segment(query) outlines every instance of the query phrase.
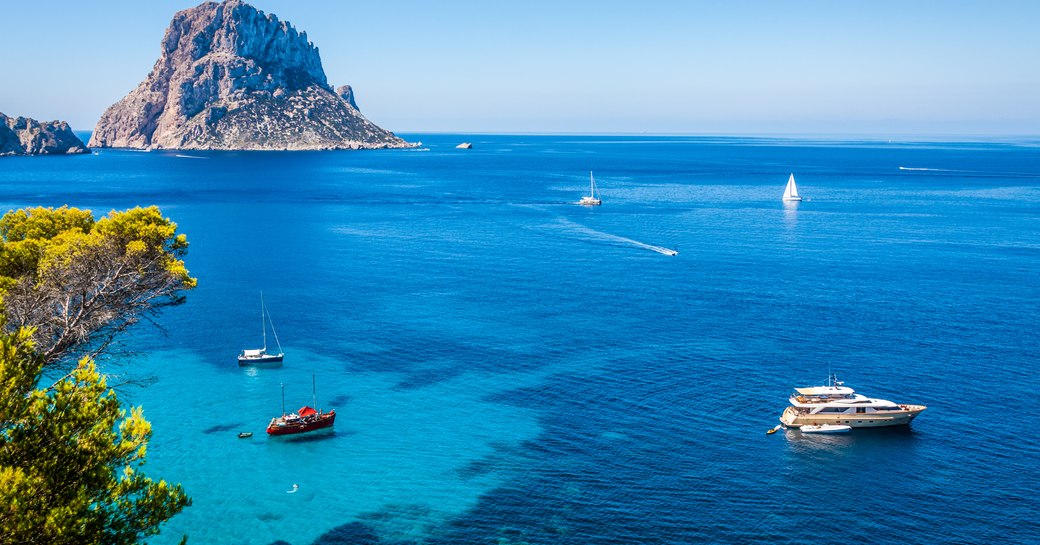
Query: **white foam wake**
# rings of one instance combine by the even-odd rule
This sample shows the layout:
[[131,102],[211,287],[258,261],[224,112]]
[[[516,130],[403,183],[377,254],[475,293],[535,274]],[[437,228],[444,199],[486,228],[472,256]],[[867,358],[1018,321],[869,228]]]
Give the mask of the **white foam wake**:
[[595,239],[613,242],[636,247],[656,252],[665,255],[673,256],[678,255],[678,251],[670,248],[650,244],[613,234],[595,230],[580,224],[562,218],[558,221],[564,226],[572,230],[583,234]]

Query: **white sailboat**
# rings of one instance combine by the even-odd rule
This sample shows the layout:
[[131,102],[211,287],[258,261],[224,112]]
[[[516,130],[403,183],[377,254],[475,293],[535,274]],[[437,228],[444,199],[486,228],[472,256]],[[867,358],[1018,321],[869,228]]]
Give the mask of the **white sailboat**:
[[786,202],[795,202],[800,201],[803,199],[799,196],[793,173],[792,173],[789,178],[787,185],[784,192],[782,200]]
[[588,206],[596,206],[601,205],[601,200],[597,192],[593,174],[590,170],[590,195],[582,197],[578,203],[578,204]]
[[[268,311],[267,312],[262,293],[260,294],[261,302],[261,318],[262,324],[263,346],[261,349],[245,349],[238,355],[238,362],[240,366],[275,363],[282,363],[284,355],[282,349]],[[267,348],[267,343],[266,330],[269,323],[278,347],[278,353],[268,353]]]

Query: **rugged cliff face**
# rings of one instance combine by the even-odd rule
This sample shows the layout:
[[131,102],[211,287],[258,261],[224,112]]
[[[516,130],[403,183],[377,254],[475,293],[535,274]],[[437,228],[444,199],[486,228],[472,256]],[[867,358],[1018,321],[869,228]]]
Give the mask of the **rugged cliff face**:
[[40,122],[33,119],[22,117],[13,118],[0,113],[0,156],[7,155],[66,154],[86,153],[89,151],[80,138],[73,133],[68,123],[63,121]]
[[93,147],[164,148],[169,149],[246,149],[265,150],[342,149],[409,147],[408,143],[364,118],[353,102],[353,94],[348,85],[344,93],[336,93],[327,82],[317,48],[290,25],[239,0],[229,0],[219,3],[208,2],[176,14],[163,39],[161,55],[146,79],[137,88],[105,112],[95,128],[89,144]]

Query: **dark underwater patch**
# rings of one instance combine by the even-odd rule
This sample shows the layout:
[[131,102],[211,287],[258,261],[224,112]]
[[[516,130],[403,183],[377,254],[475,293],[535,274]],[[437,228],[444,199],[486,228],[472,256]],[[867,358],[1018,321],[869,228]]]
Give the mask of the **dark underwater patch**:
[[382,542],[379,538],[366,524],[359,522],[352,522],[334,528],[318,537],[313,543],[313,545],[377,545]]
[[213,434],[225,432],[239,429],[246,424],[240,422],[239,423],[229,424],[223,424],[215,425],[202,431],[207,434]]
[[348,395],[338,395],[328,400],[328,406],[333,409],[339,408],[344,406],[348,404],[352,397]]
[[394,387],[395,390],[410,390],[417,389],[432,385],[461,375],[464,371],[460,366],[453,368],[445,368],[431,369],[414,372],[398,383]]

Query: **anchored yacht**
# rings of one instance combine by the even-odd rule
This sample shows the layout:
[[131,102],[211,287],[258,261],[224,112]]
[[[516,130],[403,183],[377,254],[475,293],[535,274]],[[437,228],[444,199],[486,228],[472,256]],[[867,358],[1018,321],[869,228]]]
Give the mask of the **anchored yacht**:
[[883,399],[871,398],[859,394],[832,375],[828,380],[828,384],[824,386],[797,388],[790,398],[790,406],[786,408],[779,420],[785,426],[795,428],[826,425],[845,426],[857,428],[907,425],[927,408],[923,405],[897,404]]

